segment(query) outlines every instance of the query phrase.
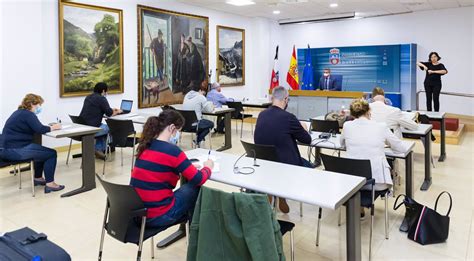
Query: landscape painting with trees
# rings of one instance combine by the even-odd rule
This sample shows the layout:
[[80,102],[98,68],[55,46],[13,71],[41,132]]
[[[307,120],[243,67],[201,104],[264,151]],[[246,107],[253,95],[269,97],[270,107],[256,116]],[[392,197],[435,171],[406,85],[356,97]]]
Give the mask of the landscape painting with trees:
[[61,82],[60,91],[61,97],[70,96],[83,96],[89,94],[97,82],[104,82],[108,84],[109,88],[109,93],[123,93],[123,65],[122,30],[122,11],[120,10],[76,3],[60,1],[60,71]]

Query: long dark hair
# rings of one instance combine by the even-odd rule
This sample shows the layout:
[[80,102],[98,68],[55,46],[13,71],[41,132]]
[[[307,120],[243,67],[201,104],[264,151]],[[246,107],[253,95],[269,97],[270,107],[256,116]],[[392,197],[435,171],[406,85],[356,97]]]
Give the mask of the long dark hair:
[[184,124],[184,119],[182,115],[175,110],[167,109],[161,112],[158,116],[149,117],[145,124],[143,128],[141,139],[139,144],[137,148],[137,158],[149,147],[154,139],[169,125],[174,124],[177,129],[183,128]]

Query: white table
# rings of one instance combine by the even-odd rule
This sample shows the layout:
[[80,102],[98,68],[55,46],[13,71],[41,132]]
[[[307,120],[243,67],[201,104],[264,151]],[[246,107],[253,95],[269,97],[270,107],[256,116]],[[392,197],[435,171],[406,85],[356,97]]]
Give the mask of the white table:
[[421,190],[428,190],[431,185],[432,181],[431,172],[431,144],[432,124],[418,124],[418,130],[408,130],[404,128],[401,128],[403,136],[408,138],[412,137],[419,138],[423,138],[424,142],[424,156],[425,176],[424,181],[421,187]]
[[[231,113],[235,110],[231,108],[215,108],[213,112],[208,112],[210,113],[203,112],[203,115],[214,116],[218,117],[223,115],[225,125],[225,129],[230,131],[225,131],[224,144],[218,151],[226,150],[232,148],[231,125]],[[124,114],[111,117],[111,119],[122,120],[132,120],[133,123],[140,124],[145,124],[148,118],[152,116],[157,116],[162,110],[161,108],[157,108],[155,114],[147,113],[138,113]],[[175,109],[182,110],[182,104],[176,104],[171,106],[175,108]]]
[[[431,185],[432,181],[431,172],[431,142],[432,124],[418,124],[418,130],[408,130],[404,128],[400,128],[404,137],[408,137],[423,138],[424,140],[424,158],[425,174],[425,178],[423,183],[420,189],[424,191],[429,189]],[[318,120],[325,120],[325,116],[318,116],[311,119]]]
[[[217,156],[217,161],[220,165],[220,171],[212,174],[210,179],[214,181],[273,195],[279,197],[285,198],[334,210],[345,204],[347,208],[346,238],[347,250],[347,260],[361,260],[360,208],[360,195],[359,190],[363,187],[366,182],[364,178],[320,170],[258,159],[256,163],[260,166],[253,166],[254,161],[253,158],[243,157],[236,166],[251,166],[255,169],[254,173],[249,175],[235,174],[233,167],[239,156],[220,152],[212,152],[211,154]],[[208,150],[200,149],[196,149],[186,152],[188,158],[195,158],[201,155],[208,155]]]
[[[81,137],[82,155],[82,186],[79,188],[63,194],[62,193],[61,197],[66,197],[74,195],[94,189],[96,187],[95,180],[95,157],[94,138],[95,134],[101,130],[100,128],[83,125],[79,124],[69,123],[63,123],[63,129],[50,132],[46,133],[45,136],[56,138],[60,138]],[[41,135],[37,139],[41,144]]]
[[446,135],[445,116],[446,112],[442,112],[422,111],[416,111],[420,114],[426,115],[430,120],[440,122],[440,151],[440,155],[438,159],[439,162],[443,162],[445,160],[446,156]]
[[[395,152],[390,148],[385,148],[385,155],[388,157],[403,159],[405,162],[406,177],[405,178],[406,185],[405,187],[406,191],[406,195],[413,198],[413,149],[416,143],[412,141],[401,141],[404,143],[404,147],[408,149],[401,153]],[[316,132],[312,131],[310,135],[311,135],[312,141],[311,145],[320,148],[336,150],[345,152],[346,148],[342,146],[340,140],[341,134],[336,134],[336,137],[332,136],[326,140],[318,138],[321,132]]]
[[272,105],[272,102],[268,101],[252,100],[248,100],[246,101],[242,101],[242,105],[243,107],[260,108],[267,108]]

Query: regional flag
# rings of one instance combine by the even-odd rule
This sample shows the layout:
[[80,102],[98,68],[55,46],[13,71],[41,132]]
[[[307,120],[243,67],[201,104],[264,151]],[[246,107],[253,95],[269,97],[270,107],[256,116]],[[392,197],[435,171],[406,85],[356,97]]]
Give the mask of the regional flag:
[[290,63],[290,66],[287,75],[287,81],[290,86],[293,90],[297,90],[299,88],[298,73],[296,55],[295,46],[293,46],[293,51]]
[[279,86],[279,72],[277,67],[278,57],[278,51],[279,47],[277,44],[276,48],[276,52],[274,60],[274,65],[272,71],[270,89],[271,89],[275,88]]
[[301,89],[304,90],[315,90],[313,75],[313,68],[312,64],[310,47],[308,44],[308,47],[305,53],[305,63],[303,73],[303,77],[301,85]]

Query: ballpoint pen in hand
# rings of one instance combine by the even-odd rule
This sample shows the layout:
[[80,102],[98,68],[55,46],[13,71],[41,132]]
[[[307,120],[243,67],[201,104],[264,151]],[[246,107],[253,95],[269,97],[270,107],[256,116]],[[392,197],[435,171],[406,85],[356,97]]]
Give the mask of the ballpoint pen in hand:
[[209,150],[208,155],[208,161],[210,158],[211,150]]

